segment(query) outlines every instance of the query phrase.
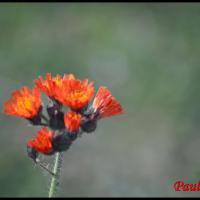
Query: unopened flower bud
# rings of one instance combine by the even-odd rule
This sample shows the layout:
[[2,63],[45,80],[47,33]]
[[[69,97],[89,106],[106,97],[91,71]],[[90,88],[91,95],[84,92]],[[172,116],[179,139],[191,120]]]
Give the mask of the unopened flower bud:
[[63,133],[64,134],[59,134],[55,135],[52,142],[53,146],[53,149],[56,151],[60,151],[58,152],[65,151],[70,147],[71,143],[71,141],[67,134]]
[[96,130],[97,126],[97,120],[96,119],[92,119],[92,120],[88,118],[83,118],[83,120],[81,122],[81,128],[84,132],[89,133],[94,132]]
[[50,102],[47,106],[47,112],[50,118],[51,117],[57,115],[59,111],[59,105],[52,102]]
[[61,112],[58,113],[54,116],[51,117],[49,123],[49,127],[50,125],[51,129],[56,130],[60,130],[65,128],[64,123],[64,114]]

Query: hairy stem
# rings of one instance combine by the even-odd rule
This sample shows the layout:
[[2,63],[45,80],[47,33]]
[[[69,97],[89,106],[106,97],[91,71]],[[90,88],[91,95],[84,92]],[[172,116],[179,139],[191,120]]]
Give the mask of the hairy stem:
[[54,166],[53,171],[54,176],[52,176],[49,192],[49,198],[54,197],[55,197],[55,195],[57,190],[58,184],[59,186],[59,181],[61,168],[63,157],[63,153],[61,152],[57,152],[55,158]]

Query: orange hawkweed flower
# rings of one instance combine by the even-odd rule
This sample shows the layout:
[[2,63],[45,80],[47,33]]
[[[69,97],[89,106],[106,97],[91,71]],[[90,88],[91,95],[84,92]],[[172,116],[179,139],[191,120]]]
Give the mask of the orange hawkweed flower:
[[92,106],[94,110],[94,112],[98,112],[99,116],[102,117],[109,117],[115,115],[122,114],[123,112],[122,106],[120,104],[112,95],[109,90],[105,87],[101,86],[97,92],[96,96],[93,102]]
[[81,115],[75,112],[71,111],[66,113],[65,112],[64,119],[65,126],[69,132],[75,132],[79,129],[81,120]]
[[39,152],[44,153],[48,153],[52,151],[52,145],[53,133],[46,128],[45,127],[41,129],[40,129],[37,134],[36,137],[27,141],[27,145],[32,148]]
[[39,91],[35,86],[32,91],[27,87],[25,86],[13,92],[12,91],[11,98],[4,103],[3,110],[5,114],[12,115],[27,118],[32,118],[36,116],[37,116],[38,113],[41,106],[41,101]]
[[75,79],[74,75],[72,74],[64,74],[63,78],[60,74],[58,74],[54,77],[51,76],[51,73],[47,73],[46,75],[46,79],[43,79],[40,75],[39,78],[34,81],[35,85],[46,94],[46,95],[50,97],[58,100],[58,96],[59,94],[58,92],[59,90],[62,86],[64,80],[67,81],[69,79]]
[[93,83],[86,79],[82,81],[77,79],[69,79],[71,80],[63,81],[63,85],[61,91],[60,89],[59,101],[63,103],[65,105],[69,107],[74,110],[76,110],[80,109],[86,105],[90,100],[93,97],[94,91]]

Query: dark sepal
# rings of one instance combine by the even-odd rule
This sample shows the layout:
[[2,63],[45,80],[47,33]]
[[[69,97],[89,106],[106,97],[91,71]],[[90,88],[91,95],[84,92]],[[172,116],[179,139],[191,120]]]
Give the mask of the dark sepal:
[[53,116],[57,115],[60,111],[60,106],[57,102],[56,104],[53,100],[48,104],[46,110],[47,108],[47,112],[50,118]]
[[64,114],[63,112],[59,112],[55,115],[52,115],[50,119],[49,124],[50,128],[54,130],[60,130],[65,128],[64,121]]
[[40,125],[42,120],[40,115],[42,111],[43,107],[41,105],[38,111],[37,115],[31,118],[25,118],[33,125]]
[[52,142],[54,151],[60,151],[58,152],[65,151],[70,147],[70,146],[72,142],[71,141],[71,140],[66,133],[62,133],[62,134],[55,135]]
[[67,134],[70,140],[72,141],[76,140],[78,135],[78,131],[76,132],[67,132]]
[[53,149],[49,152],[45,153],[42,154],[47,155],[49,155],[50,156],[54,154],[55,153],[57,152]]
[[96,119],[92,119],[92,120],[88,118],[83,118],[81,122],[81,127],[82,131],[87,132],[85,133],[90,133],[95,131],[97,127],[97,120]]
[[59,109],[60,110],[61,110],[63,105],[61,104],[63,103],[61,103],[57,100],[53,98],[50,98],[50,99],[54,105],[56,105]]
[[39,154],[36,150],[29,146],[27,146],[27,152],[28,156],[34,160],[35,163],[36,161],[36,160]]
[[71,110],[80,114],[83,114],[87,111],[88,107],[88,103],[86,104],[81,108],[75,110],[73,109]]

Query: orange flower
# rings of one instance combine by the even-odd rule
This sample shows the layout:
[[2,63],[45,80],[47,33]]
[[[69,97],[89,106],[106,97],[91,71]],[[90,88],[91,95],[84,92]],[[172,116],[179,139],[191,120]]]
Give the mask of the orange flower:
[[83,80],[83,81],[76,79],[70,79],[63,81],[63,85],[60,91],[59,97],[59,101],[63,103],[65,105],[70,107],[71,109],[76,110],[80,109],[88,103],[92,97],[94,93],[94,90],[93,83],[88,81],[88,79]]
[[75,78],[73,74],[64,74],[63,78],[62,76],[58,74],[54,77],[52,77],[50,73],[47,73],[46,75],[46,79],[43,79],[40,75],[39,78],[34,81],[35,85],[40,89],[48,96],[54,98],[58,100],[58,96],[59,94],[58,92],[62,85],[64,80],[67,81],[69,79],[73,79]]
[[75,112],[71,111],[67,113],[65,113],[64,118],[65,127],[69,130],[68,131],[72,133],[72,132],[76,132],[79,129],[81,120],[81,115]]
[[27,141],[27,145],[32,148],[39,152],[44,153],[48,153],[52,151],[52,145],[53,133],[51,132],[46,128],[43,128],[39,130],[35,138],[33,139],[31,139]]
[[101,86],[97,92],[96,96],[92,105],[93,109],[94,107],[94,112],[98,112],[101,117],[109,117],[115,115],[122,114],[123,112],[122,106],[120,104],[112,95],[109,90],[105,87]]
[[35,86],[32,91],[29,88],[25,86],[17,90],[16,90],[11,94],[11,98],[5,102],[3,108],[5,113],[9,115],[12,115],[27,118],[31,118],[36,117],[41,106],[41,101],[39,91]]

